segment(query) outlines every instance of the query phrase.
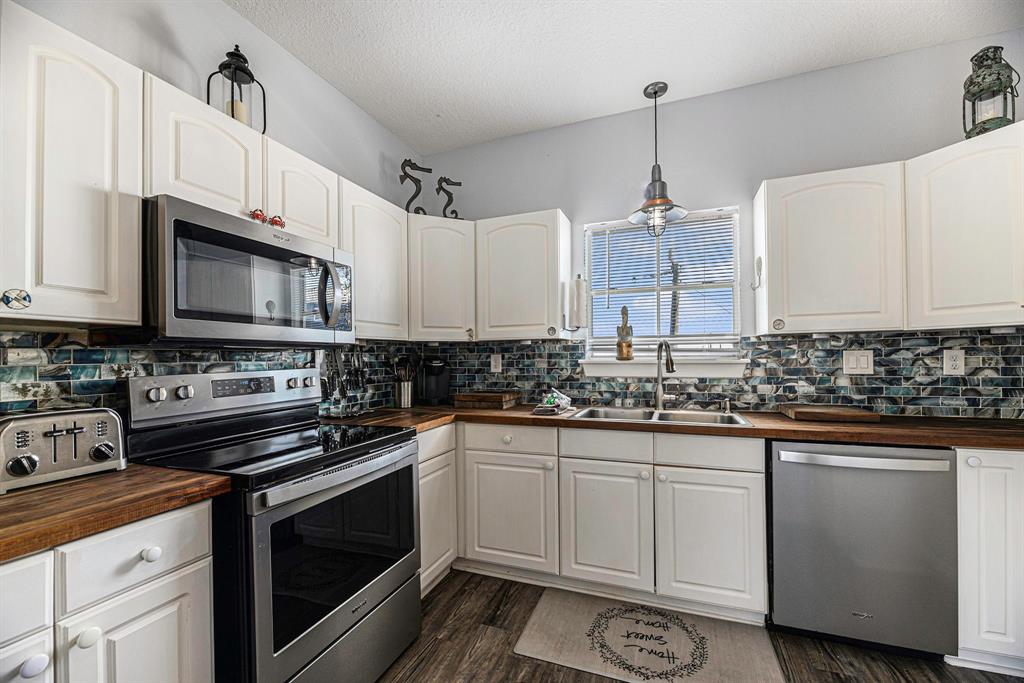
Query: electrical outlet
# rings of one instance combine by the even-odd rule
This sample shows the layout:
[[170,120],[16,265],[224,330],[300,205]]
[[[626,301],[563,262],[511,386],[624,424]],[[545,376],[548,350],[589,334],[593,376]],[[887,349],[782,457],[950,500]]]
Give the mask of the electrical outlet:
[[872,350],[847,350],[843,352],[843,372],[847,375],[867,375],[874,374],[874,362]]
[[502,354],[491,354],[490,359],[490,371],[493,373],[498,373],[502,371]]
[[965,352],[961,349],[946,349],[943,353],[943,374],[951,376],[961,376],[965,374]]

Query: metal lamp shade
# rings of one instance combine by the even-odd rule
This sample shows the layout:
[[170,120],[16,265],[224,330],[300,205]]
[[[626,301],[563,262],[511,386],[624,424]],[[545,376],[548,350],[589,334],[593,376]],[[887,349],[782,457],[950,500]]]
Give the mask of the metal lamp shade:
[[645,192],[645,200],[641,207],[631,214],[627,220],[631,223],[637,225],[646,225],[649,233],[656,237],[662,234],[669,223],[683,219],[688,213],[687,209],[674,203],[668,196],[667,183],[662,180],[660,163],[652,166],[651,181],[647,186]]
[[1010,124],[1015,121],[1015,101],[1020,74],[1002,58],[1003,47],[999,46],[989,46],[980,51],[972,57],[972,72],[965,81],[963,101],[963,127],[967,139]]

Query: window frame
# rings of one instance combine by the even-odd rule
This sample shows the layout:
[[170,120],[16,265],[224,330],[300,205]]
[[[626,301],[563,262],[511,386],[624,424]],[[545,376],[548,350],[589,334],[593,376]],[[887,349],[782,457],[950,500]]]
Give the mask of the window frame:
[[[586,224],[584,228],[585,241],[584,268],[588,278],[588,322],[586,341],[586,357],[593,360],[614,358],[614,337],[593,337],[594,304],[595,298],[612,293],[658,294],[674,290],[689,291],[712,288],[721,289],[731,284],[733,300],[732,331],[726,335],[714,335],[721,338],[721,348],[713,348],[712,344],[703,344],[704,348],[695,348],[694,344],[714,337],[697,335],[633,336],[635,358],[651,358],[659,341],[666,339],[671,342],[674,354],[699,361],[705,359],[738,358],[741,332],[740,241],[740,214],[738,206],[690,211],[684,219],[668,226],[677,225],[731,216],[733,253],[732,258],[733,277],[731,282],[725,281],[668,287],[656,283],[650,287],[594,290],[593,285],[589,280],[592,274],[592,244],[594,232],[639,227],[625,220],[620,220]],[[661,316],[660,305],[656,305],[656,323],[660,330]],[[659,240],[654,253],[660,254],[660,238],[650,238]]]

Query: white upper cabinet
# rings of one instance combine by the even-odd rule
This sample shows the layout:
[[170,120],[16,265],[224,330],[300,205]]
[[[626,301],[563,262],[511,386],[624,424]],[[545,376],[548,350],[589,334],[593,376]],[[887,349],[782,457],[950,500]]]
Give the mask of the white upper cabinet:
[[906,162],[908,285],[909,328],[928,329],[1021,324],[1024,320],[1024,144],[1024,124],[1015,124],[916,158]]
[[764,181],[754,201],[755,247],[755,272],[760,261],[760,286],[757,295],[757,334],[889,330],[904,327],[903,162],[892,163]]
[[565,290],[568,285],[570,266],[570,223],[562,212],[556,209],[476,221],[476,276],[477,338],[510,340],[527,339],[568,338],[570,334],[563,319]]
[[264,198],[262,207],[269,216],[279,215],[285,222],[284,231],[328,244],[333,247],[338,245],[339,205],[338,199],[339,187],[338,175],[268,137],[264,137]]
[[968,450],[957,451],[959,530],[959,634],[960,656],[969,659],[982,659],[975,652],[1015,658],[1002,662],[1006,666],[1024,667],[1024,451]]
[[469,221],[414,214],[409,214],[409,273],[410,335],[412,339],[423,341],[470,340],[474,339],[475,317],[475,224]]
[[560,458],[560,551],[561,575],[650,592],[654,591],[654,493],[653,466],[641,464]]
[[75,321],[85,323],[136,323],[140,322],[139,274],[142,143],[142,71],[11,2],[4,2],[0,44],[0,93],[3,123],[0,141],[3,151],[0,170],[0,288],[0,317]]
[[262,186],[263,150],[262,136],[259,132],[150,74],[146,74],[145,81],[145,168],[144,187],[146,196],[168,194],[234,215],[247,217],[252,209],[259,208],[263,198]]
[[409,339],[408,278],[408,249],[407,214],[403,209],[390,203],[346,179],[341,178],[341,248],[354,254],[353,290],[356,337],[363,339]]

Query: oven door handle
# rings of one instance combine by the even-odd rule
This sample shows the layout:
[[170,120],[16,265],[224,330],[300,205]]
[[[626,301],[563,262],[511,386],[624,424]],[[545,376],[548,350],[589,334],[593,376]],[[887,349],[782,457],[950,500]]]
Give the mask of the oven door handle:
[[[337,325],[341,309],[341,300],[343,295],[339,280],[339,273],[334,263],[326,261],[320,275],[318,287],[318,306],[320,314],[326,328],[331,329]],[[333,292],[332,306],[329,312],[327,303],[328,277],[331,281]]]
[[249,494],[247,502],[247,511],[253,516],[309,496],[329,490],[340,489],[337,493],[341,493],[357,484],[377,478],[409,464],[415,464],[418,459],[417,442],[415,440],[400,446],[373,452],[360,458],[306,477],[279,485],[268,490]]

